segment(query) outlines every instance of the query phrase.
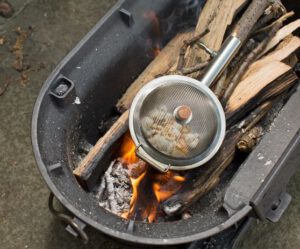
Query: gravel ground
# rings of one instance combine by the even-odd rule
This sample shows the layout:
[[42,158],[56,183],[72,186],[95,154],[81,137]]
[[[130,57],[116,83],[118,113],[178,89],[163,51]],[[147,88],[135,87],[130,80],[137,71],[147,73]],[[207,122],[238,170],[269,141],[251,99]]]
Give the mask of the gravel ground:
[[[57,64],[67,53],[101,17],[115,1],[104,0],[87,0],[83,1],[75,0],[26,0],[10,0],[16,11],[15,17],[7,20],[0,17],[0,45],[1,37],[5,37],[4,44],[0,46],[0,89],[10,82],[6,92],[0,98],[0,197],[0,248],[4,249],[29,248],[36,249],[47,248],[51,249],[84,248],[125,248],[125,247],[93,231],[88,231],[91,237],[91,241],[86,247],[66,233],[63,228],[50,214],[47,208],[47,200],[49,192],[37,169],[32,152],[30,133],[32,111],[35,100],[44,81]],[[291,181],[289,191],[293,197],[292,203],[278,224],[262,223],[258,224],[255,229],[248,233],[240,248],[246,249],[255,248],[284,248],[289,249],[300,248],[300,171]],[[15,30],[19,27],[23,30],[31,33],[24,47],[24,68],[30,67],[22,74],[11,67],[16,57],[10,50],[17,37]]]

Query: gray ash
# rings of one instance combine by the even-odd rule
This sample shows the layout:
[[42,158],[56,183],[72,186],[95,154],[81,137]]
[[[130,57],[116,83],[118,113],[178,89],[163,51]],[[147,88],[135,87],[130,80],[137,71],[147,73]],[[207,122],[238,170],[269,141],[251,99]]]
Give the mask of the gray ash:
[[125,165],[119,160],[114,160],[110,165],[101,180],[101,183],[97,191],[96,196],[99,200],[99,205],[117,215],[120,215],[125,212],[128,212],[130,207],[130,202],[132,195],[132,191],[130,179],[129,175],[129,171]]

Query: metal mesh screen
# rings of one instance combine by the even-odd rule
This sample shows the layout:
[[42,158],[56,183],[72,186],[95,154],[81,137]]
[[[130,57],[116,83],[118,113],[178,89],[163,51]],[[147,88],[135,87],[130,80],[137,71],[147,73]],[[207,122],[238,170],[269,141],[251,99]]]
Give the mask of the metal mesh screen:
[[[215,137],[218,127],[215,109],[211,99],[199,90],[192,86],[180,83],[176,83],[169,86],[163,86],[159,87],[150,93],[143,102],[140,113],[142,132],[147,142],[158,151],[168,156],[185,159],[193,157],[205,151],[211,144]],[[183,105],[188,106],[192,112],[191,121],[185,124],[176,119],[174,112],[178,107]]]

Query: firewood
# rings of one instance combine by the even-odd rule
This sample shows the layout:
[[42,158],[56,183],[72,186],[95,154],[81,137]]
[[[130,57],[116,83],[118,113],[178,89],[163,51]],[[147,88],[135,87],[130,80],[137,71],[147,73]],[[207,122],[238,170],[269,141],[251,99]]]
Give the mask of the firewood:
[[[207,27],[210,31],[201,41],[208,47],[213,50],[218,51],[220,48],[224,39],[225,33],[229,25],[231,25],[234,17],[239,11],[248,1],[246,0],[211,0],[207,1],[200,15],[196,28],[195,35],[202,33]],[[201,50],[196,46],[192,46],[187,52],[186,56],[187,60],[185,66],[187,67],[191,67],[199,63],[209,60],[209,55],[205,51]],[[200,72],[198,72],[191,75],[190,76],[194,78],[198,78]]]
[[178,73],[176,74],[184,75],[188,75],[199,71],[206,67],[209,63],[208,60],[207,62],[203,62],[196,65],[192,67],[187,68],[183,68],[175,73]]
[[269,25],[266,26],[260,29],[253,33],[255,34],[252,35],[256,35],[262,32],[268,31],[275,23],[276,25],[276,22],[284,22],[289,18],[295,14],[294,11],[290,11],[279,18],[274,22]]
[[[216,94],[221,100],[224,106],[228,100],[234,89],[244,75],[247,75],[247,69],[252,62],[257,58],[259,58],[265,54],[270,50],[289,34],[293,32],[297,27],[297,23],[293,23],[293,25],[286,25],[283,29],[278,30],[282,25],[283,21],[294,15],[294,12],[288,12],[275,21],[269,26],[265,28],[267,32],[267,36],[259,45],[252,38],[247,41],[245,45],[229,65],[229,69],[231,72],[228,78],[222,82],[218,81],[216,84],[215,91]],[[275,31],[278,31],[276,34],[273,38]]]
[[166,73],[173,65],[177,63],[178,57],[179,51],[180,53],[180,48],[184,41],[190,39],[192,34],[191,32],[186,32],[188,33],[183,33],[178,35],[169,42],[165,47],[159,54],[148,66],[140,75],[130,86],[125,93],[118,102],[116,106],[118,110],[122,113],[129,109],[134,98],[138,91],[147,83],[151,80],[155,78],[157,75]]
[[201,197],[215,187],[221,175],[224,171],[232,162],[236,151],[236,145],[237,143],[244,133],[254,127],[268,111],[273,106],[271,101],[264,103],[255,110],[238,125],[233,127],[228,131],[227,131],[225,139],[218,153],[206,164],[189,172],[187,178],[186,182],[178,192],[161,204],[163,210],[167,216],[174,216],[180,214]]
[[266,38],[255,47],[246,57],[238,68],[238,70],[234,72],[234,73],[230,79],[229,82],[228,86],[221,100],[221,103],[225,106],[229,98],[233,92],[236,87],[248,68],[250,64],[254,62],[258,56],[264,49],[272,38],[280,28],[283,24],[282,22],[277,22],[271,29],[267,34]]
[[[99,139],[95,145],[89,152],[85,158],[84,158],[80,164],[73,172],[73,173],[81,184],[87,189],[91,190],[94,184],[94,181],[99,177],[95,170],[101,160],[114,143],[128,130],[128,112],[124,112],[120,117],[113,125],[104,136]],[[92,174],[94,178],[90,178]]]
[[270,62],[277,61],[282,61],[298,50],[300,46],[300,38],[299,38],[295,36],[289,36],[282,41],[283,44],[279,45],[278,49],[257,61],[251,65],[245,74],[243,78],[244,79],[249,76],[253,73],[257,71],[257,70]]
[[278,18],[286,12],[286,10],[285,8],[280,1],[277,1],[275,2],[265,10],[265,12],[264,16],[261,17],[255,25],[253,29],[254,32],[264,27],[269,22],[274,19],[276,19]]
[[271,83],[277,78],[286,73],[292,68],[282,63],[276,63],[287,58],[293,54],[300,46],[300,38],[292,36],[287,38],[283,41],[281,43],[275,51],[264,57],[258,61],[252,64],[246,73],[242,80],[230,96],[227,104],[225,109],[229,117],[233,115],[239,107],[243,105],[247,102],[254,96],[264,89],[267,85]]
[[[258,105],[264,101],[277,96],[281,94],[292,86],[297,82],[298,78],[296,74],[291,70],[291,67],[280,62],[274,62],[267,65],[255,74],[246,79],[242,82],[238,86],[229,100],[225,110],[227,125],[229,127],[239,121],[242,116],[253,109]],[[273,70],[268,72],[271,74],[264,73],[265,70]],[[241,89],[242,87],[247,88],[248,92],[246,90],[246,97],[245,94],[245,89]],[[276,69],[279,76],[275,76]],[[282,74],[279,72],[280,70]]]
[[271,83],[279,77],[284,74],[291,70],[291,67],[283,63],[276,61],[264,65],[266,66],[260,68],[254,73],[253,73],[241,82],[239,84],[231,96],[226,106],[226,112],[234,112],[248,101],[266,86]]
[[276,46],[284,39],[291,34],[300,27],[300,19],[297,20],[292,22],[286,25],[280,29],[268,44],[264,50],[259,56],[260,58]]
[[214,89],[214,93],[220,100],[222,96],[223,96],[223,94],[226,89],[229,82],[229,80],[227,78],[228,73],[228,69],[225,69],[221,76],[215,85]]

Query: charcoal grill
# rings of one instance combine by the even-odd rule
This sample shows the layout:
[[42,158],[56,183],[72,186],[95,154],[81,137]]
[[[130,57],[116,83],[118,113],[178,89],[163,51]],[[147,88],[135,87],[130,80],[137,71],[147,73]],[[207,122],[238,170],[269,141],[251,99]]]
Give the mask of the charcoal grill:
[[[200,241],[232,230],[237,231],[235,225],[244,224],[251,217],[277,222],[291,200],[285,189],[289,179],[294,173],[300,158],[300,112],[295,112],[300,104],[300,93],[297,89],[280,112],[270,132],[265,135],[260,143],[236,172],[236,167],[225,174],[219,186],[193,206],[194,212],[191,219],[148,224],[148,223],[128,221],[114,215],[99,207],[97,201],[92,193],[84,191],[77,182],[72,173],[82,138],[88,144],[94,144],[101,134],[99,127],[100,123],[118,115],[113,107],[130,84],[152,60],[150,40],[156,39],[152,31],[151,22],[143,17],[144,11],[154,11],[159,17],[165,29],[160,43],[164,44],[182,28],[182,18],[192,15],[197,15],[197,11],[202,1],[178,1],[164,0],[140,1],[120,0],[113,7],[63,60],[46,80],[37,99],[33,115],[32,128],[33,148],[38,167],[51,192],[50,201],[55,197],[71,212],[72,216],[54,212],[64,221],[69,224],[68,230],[76,236],[87,239],[84,227],[88,225],[105,234],[128,243],[148,245],[177,245]],[[102,159],[100,175],[108,166],[107,160]],[[215,198],[219,193],[224,193],[224,198]]]

